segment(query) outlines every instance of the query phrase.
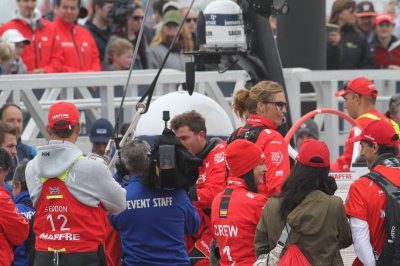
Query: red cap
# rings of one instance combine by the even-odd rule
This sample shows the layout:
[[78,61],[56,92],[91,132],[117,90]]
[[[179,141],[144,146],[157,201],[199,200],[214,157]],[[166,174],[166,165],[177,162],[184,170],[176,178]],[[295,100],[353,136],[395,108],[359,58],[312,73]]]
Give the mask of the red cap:
[[384,14],[380,14],[375,17],[374,23],[375,25],[379,24],[383,22],[387,22],[391,24],[395,24],[394,22],[394,18],[392,17],[393,16],[387,13],[382,13]]
[[[74,125],[79,122],[80,116],[77,108],[74,104],[67,102],[62,101],[54,104],[49,108],[48,115],[48,123],[50,127],[58,129],[62,129],[67,128]],[[63,121],[70,122],[64,127],[55,127],[55,123],[59,121]]]
[[372,82],[372,81],[364,77],[361,77],[353,79],[346,84],[343,89],[335,93],[336,98],[337,97],[343,97],[350,92],[359,94],[365,96],[370,96],[374,98],[376,98],[378,94],[378,92],[375,86]]
[[374,120],[365,126],[360,135],[349,139],[348,141],[352,143],[359,141],[364,140],[372,142],[379,144],[390,146],[395,146],[400,144],[399,137],[395,131],[393,127],[389,121],[381,120]]
[[315,167],[326,167],[330,166],[330,153],[326,143],[321,141],[312,139],[308,139],[303,142],[300,147],[296,160],[301,163],[308,166]]
[[265,159],[265,155],[259,146],[253,143],[243,139],[237,139],[228,145],[226,152],[226,162],[231,176],[239,177],[254,169],[258,165]]

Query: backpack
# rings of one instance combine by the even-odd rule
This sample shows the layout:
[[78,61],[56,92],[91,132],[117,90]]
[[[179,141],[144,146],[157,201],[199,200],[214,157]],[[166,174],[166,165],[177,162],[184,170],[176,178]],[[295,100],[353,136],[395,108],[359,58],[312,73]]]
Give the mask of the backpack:
[[385,192],[387,199],[385,214],[386,239],[380,255],[376,265],[381,266],[400,265],[400,197],[400,188],[395,185],[389,180],[381,174],[377,172],[371,172],[364,176],[372,181],[376,184]]
[[228,146],[231,142],[232,142],[237,139],[245,139],[251,142],[255,143],[257,140],[259,135],[264,129],[268,129],[268,127],[264,126],[256,126],[252,127],[250,124],[246,124],[243,128],[237,128],[229,137],[227,141]]
[[289,248],[285,251],[283,255],[282,254],[290,233],[291,231],[291,227],[287,222],[283,229],[276,246],[267,254],[263,254],[259,256],[257,260],[252,266],[290,266],[294,265],[299,266],[312,266],[307,259],[300,250],[295,244],[290,244]]

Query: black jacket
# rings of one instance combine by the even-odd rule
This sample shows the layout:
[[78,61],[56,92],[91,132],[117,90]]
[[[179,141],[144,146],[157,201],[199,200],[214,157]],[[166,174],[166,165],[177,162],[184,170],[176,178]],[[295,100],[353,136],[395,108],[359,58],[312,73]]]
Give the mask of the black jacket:
[[103,62],[105,54],[105,50],[109,39],[111,35],[111,30],[112,29],[108,28],[105,30],[103,30],[99,28],[90,20],[88,20],[85,24],[85,26],[91,33],[96,42],[100,57],[100,61]]
[[362,33],[355,31],[353,27],[349,26],[343,26],[341,29],[341,40],[337,46],[333,46],[328,43],[327,50],[327,69],[371,69],[375,68],[374,51],[369,49],[365,37]]

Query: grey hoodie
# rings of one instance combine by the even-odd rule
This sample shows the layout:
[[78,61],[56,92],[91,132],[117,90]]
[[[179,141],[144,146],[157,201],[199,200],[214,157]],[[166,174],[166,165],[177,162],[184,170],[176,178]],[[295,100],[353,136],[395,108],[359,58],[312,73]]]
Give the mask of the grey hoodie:
[[[96,207],[101,203],[107,212],[113,214],[117,214],[126,209],[126,192],[114,179],[103,159],[96,156],[88,156],[77,161],[70,170],[65,182],[66,186],[70,192],[79,202],[92,207]],[[42,186],[40,179],[41,177],[50,178],[57,178],[67,170],[82,153],[80,149],[75,144],[65,141],[52,140],[46,145],[38,147],[36,157],[28,163],[25,174],[29,192],[35,207],[41,194]]]

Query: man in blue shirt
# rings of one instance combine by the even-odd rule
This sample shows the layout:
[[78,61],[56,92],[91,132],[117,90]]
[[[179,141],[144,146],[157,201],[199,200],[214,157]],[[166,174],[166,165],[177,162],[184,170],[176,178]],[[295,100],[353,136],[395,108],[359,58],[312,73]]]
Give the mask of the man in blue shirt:
[[140,181],[141,176],[149,165],[149,161],[150,149],[148,144],[143,141],[134,140],[124,144],[121,150],[121,159],[129,172],[130,180],[126,187],[127,193],[126,197],[127,203],[127,209],[118,215],[110,217],[111,224],[119,232],[122,242],[122,256],[126,265],[190,265],[190,261],[185,247],[184,234],[191,235],[196,233],[200,224],[200,219],[195,208],[184,189],[156,189],[156,186],[145,186]]
[[34,247],[33,218],[35,213],[35,209],[33,208],[33,204],[30,198],[26,183],[25,172],[26,166],[29,161],[25,159],[20,162],[18,166],[15,170],[13,178],[13,190],[14,202],[17,207],[19,212],[25,216],[28,220],[30,224],[28,239],[23,243],[14,249],[14,259],[13,266],[21,266],[30,265],[28,262],[33,259],[32,254]]

